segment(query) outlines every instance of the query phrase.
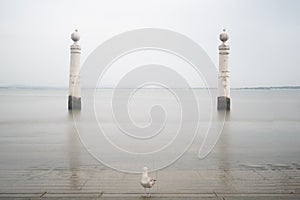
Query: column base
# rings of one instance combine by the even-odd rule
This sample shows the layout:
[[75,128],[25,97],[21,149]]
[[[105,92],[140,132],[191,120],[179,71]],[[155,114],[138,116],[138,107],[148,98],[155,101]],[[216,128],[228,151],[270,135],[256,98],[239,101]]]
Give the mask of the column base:
[[68,110],[81,110],[81,98],[73,97],[74,96],[69,96],[68,99]]
[[219,98],[218,96],[218,100],[217,109],[220,110],[230,110],[230,98],[224,96],[220,96]]

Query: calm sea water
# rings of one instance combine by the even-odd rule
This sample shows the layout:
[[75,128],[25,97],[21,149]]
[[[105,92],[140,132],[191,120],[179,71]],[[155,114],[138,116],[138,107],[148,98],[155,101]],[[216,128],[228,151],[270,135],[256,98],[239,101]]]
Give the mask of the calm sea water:
[[[232,109],[226,120],[221,136],[212,152],[204,159],[199,159],[197,155],[202,142],[197,139],[178,161],[165,170],[170,170],[175,168],[180,170],[205,168],[206,169],[218,169],[239,168],[245,165],[276,165],[280,164],[291,165],[300,165],[300,90],[280,90],[232,90]],[[86,150],[78,138],[74,122],[74,117],[67,109],[67,90],[41,90],[19,89],[0,89],[0,169],[20,169],[83,168],[102,164],[94,159]],[[142,107],[162,100],[171,112],[168,117],[172,120],[177,110],[172,108],[173,97],[161,90],[147,89],[140,92],[137,98],[138,105],[133,105],[132,119],[142,126],[146,125],[150,122]],[[106,152],[110,160],[120,165],[140,165],[134,161],[127,160],[115,152]],[[98,93],[104,102],[101,106],[110,106],[109,90],[103,90]],[[193,90],[203,102],[209,101],[206,91],[202,90]],[[99,112],[99,118],[109,124],[113,122],[106,112]],[[118,134],[115,138],[123,147],[134,148],[125,140],[118,140]],[[211,111],[206,106],[200,106],[204,114],[203,122]],[[162,154],[159,159],[164,160],[169,154]],[[86,126],[89,127],[89,118],[86,118]],[[83,103],[82,117],[86,111]],[[189,118],[182,123],[190,123]],[[173,125],[178,124],[174,118]]]

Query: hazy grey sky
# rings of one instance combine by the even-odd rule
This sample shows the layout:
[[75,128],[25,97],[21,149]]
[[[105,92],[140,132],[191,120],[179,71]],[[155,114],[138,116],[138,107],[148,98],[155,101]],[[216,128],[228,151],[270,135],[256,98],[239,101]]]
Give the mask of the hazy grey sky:
[[227,42],[231,47],[231,87],[300,85],[300,56],[299,52],[300,40],[300,1],[296,0],[228,0],[224,1],[210,0],[205,1],[197,0],[109,0],[105,1],[71,0],[0,0],[0,36],[1,40],[0,51],[0,85],[55,86],[68,87],[69,63],[69,47],[72,43],[70,36],[75,28],[79,29],[81,36],[80,43],[82,47],[82,63],[93,50],[104,41],[123,32],[140,28],[160,28],[172,30],[186,35],[203,47],[216,65],[218,64],[218,52],[217,48],[220,43],[218,35],[225,26],[231,39]]

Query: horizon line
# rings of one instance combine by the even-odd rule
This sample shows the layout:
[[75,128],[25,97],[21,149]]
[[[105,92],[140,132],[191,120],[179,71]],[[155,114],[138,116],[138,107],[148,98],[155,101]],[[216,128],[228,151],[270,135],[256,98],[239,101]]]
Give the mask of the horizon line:
[[[36,86],[18,85],[11,85],[7,86],[0,86],[0,89],[58,89],[65,90],[69,89],[68,87],[58,86]],[[284,86],[266,86],[242,87],[235,87],[229,88],[233,90],[246,89],[300,89],[300,85],[290,86],[282,85]],[[205,87],[192,87],[188,88],[182,87],[171,87],[169,88],[176,89],[219,89],[216,87],[209,88]],[[96,89],[116,89],[116,88],[109,86],[105,87],[97,87]],[[163,89],[165,88],[151,87],[147,87],[145,88],[142,89]],[[136,87],[123,87],[121,88],[117,88],[120,89],[133,89]],[[83,88],[86,89],[94,89],[96,88]]]

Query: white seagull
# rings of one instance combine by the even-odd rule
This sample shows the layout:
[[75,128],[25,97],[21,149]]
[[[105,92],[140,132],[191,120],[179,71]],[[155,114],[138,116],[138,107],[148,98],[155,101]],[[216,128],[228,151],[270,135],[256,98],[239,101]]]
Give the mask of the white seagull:
[[145,190],[145,194],[147,195],[146,189],[148,188],[148,196],[150,196],[150,188],[154,185],[156,180],[149,177],[148,174],[148,168],[146,167],[142,168],[144,169],[140,183],[144,188]]

